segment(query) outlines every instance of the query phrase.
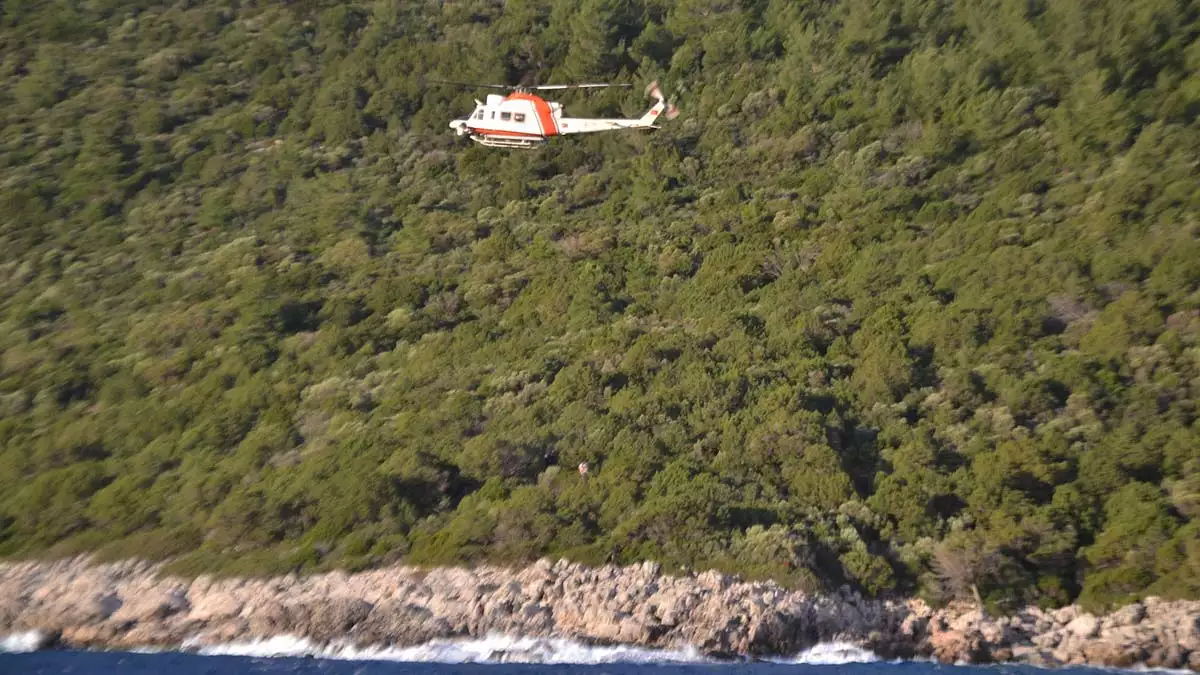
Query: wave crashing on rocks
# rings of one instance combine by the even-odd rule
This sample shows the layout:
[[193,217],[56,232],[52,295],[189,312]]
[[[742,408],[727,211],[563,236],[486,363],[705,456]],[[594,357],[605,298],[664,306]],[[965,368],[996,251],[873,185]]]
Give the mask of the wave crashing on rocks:
[[312,657],[344,660],[455,664],[478,663],[551,664],[694,664],[709,662],[697,650],[662,650],[625,646],[595,646],[565,639],[521,637],[493,635],[477,639],[436,639],[424,644],[410,647],[361,647],[337,641],[323,645],[299,636],[283,635],[265,639],[214,645],[200,645],[186,640],[182,647],[203,655],[266,657]]
[[48,638],[43,632],[36,630],[29,630],[10,634],[0,635],[0,653],[25,653],[37,651],[46,645]]

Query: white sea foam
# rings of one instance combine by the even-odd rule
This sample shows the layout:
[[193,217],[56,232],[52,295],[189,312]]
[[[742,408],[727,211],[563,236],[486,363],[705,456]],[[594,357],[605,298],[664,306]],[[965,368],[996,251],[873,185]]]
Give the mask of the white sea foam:
[[830,643],[820,643],[800,654],[795,659],[796,663],[820,665],[837,665],[851,663],[868,663],[878,661],[879,657],[871,652],[851,643],[837,642]]
[[802,665],[840,665],[852,663],[869,663],[881,660],[878,656],[871,652],[851,643],[843,642],[829,642],[818,644],[792,657],[768,659],[774,663]]
[[543,663],[547,664],[668,663],[704,663],[709,661],[695,650],[658,650],[627,646],[596,646],[563,639],[516,637],[494,635],[479,639],[437,640],[413,647],[359,647],[343,643],[320,644],[301,637],[283,635],[266,639],[215,645],[202,645],[193,639],[184,643],[183,648],[207,655],[232,655],[258,657],[315,657],[348,660],[378,660],[426,663]]
[[[1103,673],[1111,673],[1115,675],[1128,675],[1132,673],[1143,674],[1168,675],[1194,675],[1194,671],[1187,669],[1153,668],[1140,663],[1128,668],[1085,664],[1071,667],[1085,669],[1090,672]],[[1003,666],[1018,666],[1025,669],[1031,669],[1051,673],[1064,671],[1064,666],[1026,663],[1015,663],[996,664]],[[968,666],[972,664],[960,663],[954,664],[960,666]],[[929,663],[937,663],[933,659]]]
[[[347,660],[377,660],[418,663],[504,663],[593,664],[627,663],[632,664],[691,664],[718,663],[694,650],[660,650],[630,646],[601,646],[554,638],[515,637],[496,635],[475,639],[440,639],[412,647],[359,647],[346,643],[316,643],[301,637],[282,635],[266,639],[204,646],[194,639],[184,643],[183,648],[207,655],[231,655],[257,657],[314,657]],[[854,644],[843,642],[819,643],[792,657],[783,657],[766,660],[783,664],[828,665],[878,662],[877,655]]]
[[36,651],[43,646],[46,638],[41,632],[34,630],[24,632],[11,634],[0,637],[0,653],[23,653]]
[[1138,664],[1125,671],[1127,672],[1150,673],[1160,674],[1183,675],[1192,675],[1194,672],[1186,668],[1174,669],[1162,667],[1155,668],[1147,666],[1143,664]]

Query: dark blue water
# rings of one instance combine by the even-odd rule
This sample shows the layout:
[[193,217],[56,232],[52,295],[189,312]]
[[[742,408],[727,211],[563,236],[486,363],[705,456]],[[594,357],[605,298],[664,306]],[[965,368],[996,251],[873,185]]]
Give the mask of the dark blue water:
[[[383,661],[352,661],[315,658],[266,658],[235,656],[212,656],[183,653],[134,654],[109,652],[35,652],[23,654],[0,654],[0,675],[308,675],[516,675],[520,674],[547,675],[562,673],[590,675],[1045,675],[1048,671],[1036,668],[1011,666],[967,667],[920,663],[856,663],[829,665],[756,663],[679,665],[633,664],[566,665],[404,663]],[[1111,675],[1113,671],[1078,668],[1066,668],[1054,671],[1058,675]]]

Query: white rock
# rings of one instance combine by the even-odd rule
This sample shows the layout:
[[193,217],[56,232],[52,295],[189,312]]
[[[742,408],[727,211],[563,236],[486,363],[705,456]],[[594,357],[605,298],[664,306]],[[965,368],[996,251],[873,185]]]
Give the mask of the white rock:
[[188,615],[189,619],[200,621],[210,621],[239,615],[243,608],[243,603],[230,593],[217,592],[203,595],[195,601]]
[[1054,612],[1054,620],[1061,625],[1065,625],[1069,623],[1079,616],[1080,612],[1077,606],[1073,605],[1061,608]]
[[1095,616],[1086,613],[1076,617],[1066,626],[1066,630],[1072,634],[1080,638],[1091,638],[1096,636],[1099,631],[1100,622]]

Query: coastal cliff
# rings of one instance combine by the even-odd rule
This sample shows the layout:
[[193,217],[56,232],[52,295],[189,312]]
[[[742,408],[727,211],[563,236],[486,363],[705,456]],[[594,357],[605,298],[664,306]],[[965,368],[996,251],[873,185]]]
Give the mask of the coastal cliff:
[[945,662],[1009,662],[1042,665],[1148,666],[1200,670],[1200,602],[1166,602],[1151,598],[1100,618],[1071,607],[1049,612],[1031,608],[1008,617],[991,617],[963,605],[934,610],[918,600],[890,601],[867,599],[849,591],[820,597],[787,590],[772,583],[749,583],[713,571],[681,578],[662,574],[656,564],[592,568],[565,561],[542,560],[519,571],[495,567],[423,569],[396,567],[361,572],[253,579],[184,579],[163,574],[158,566],[138,561],[101,564],[80,557],[69,561],[0,563],[0,634],[37,631],[46,647],[95,648],[191,648],[291,635],[316,643],[404,647],[437,639],[498,634],[565,638],[592,644],[626,644],[665,649],[693,649],[716,658],[754,658],[791,655],[820,642],[849,642],[888,658],[932,658]]

